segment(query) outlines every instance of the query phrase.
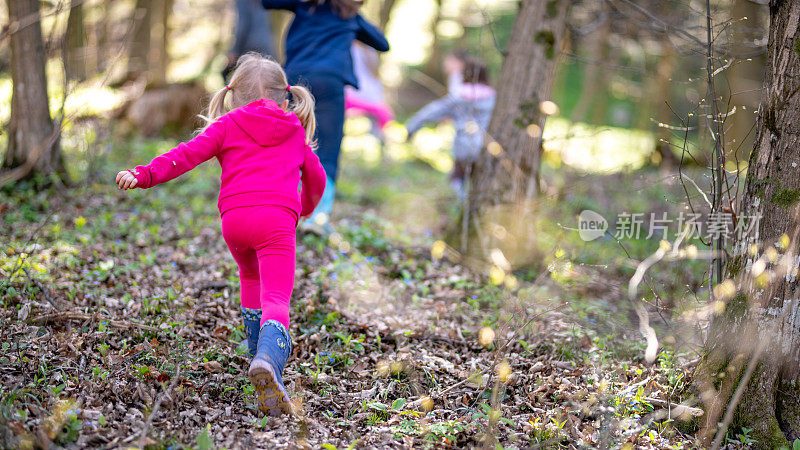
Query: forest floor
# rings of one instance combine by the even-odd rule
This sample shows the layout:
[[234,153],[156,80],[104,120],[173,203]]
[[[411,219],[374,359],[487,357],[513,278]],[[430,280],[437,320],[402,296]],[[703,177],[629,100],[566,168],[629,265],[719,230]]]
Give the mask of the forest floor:
[[[417,161],[366,164],[352,154],[344,163],[335,233],[328,242],[311,234],[298,236],[297,278],[292,308],[294,350],[284,375],[297,413],[294,418],[263,418],[254,407],[253,390],[245,376],[249,361],[239,346],[243,336],[238,307],[238,274],[218,229],[216,169],[210,163],[174,182],[146,191],[120,192],[111,183],[115,171],[163,151],[163,144],[135,140],[103,158],[97,182],[36,194],[20,185],[0,193],[4,242],[0,262],[0,380],[0,442],[9,447],[29,448],[53,444],[64,447],[237,448],[469,447],[622,448],[691,448],[697,446],[691,423],[680,420],[698,411],[690,376],[696,359],[690,347],[673,345],[667,319],[656,325],[669,336],[655,364],[645,364],[636,315],[624,294],[634,265],[613,241],[592,250],[557,223],[572,224],[576,213],[588,205],[604,211],[631,206],[630,189],[638,189],[646,211],[663,202],[665,193],[652,187],[660,173],[554,178],[550,195],[560,203],[541,231],[547,249],[538,268],[515,275],[515,283],[505,282],[436,255],[437,239],[457,212],[444,175]],[[652,280],[666,292],[677,292],[698,275],[696,267],[685,263],[665,270]],[[657,247],[657,242],[628,248],[638,260]],[[746,434],[727,441],[733,446],[747,438]]]

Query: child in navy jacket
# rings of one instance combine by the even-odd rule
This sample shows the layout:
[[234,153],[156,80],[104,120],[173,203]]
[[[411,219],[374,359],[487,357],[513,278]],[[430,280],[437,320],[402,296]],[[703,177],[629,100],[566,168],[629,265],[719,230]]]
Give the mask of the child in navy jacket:
[[286,61],[284,65],[290,84],[307,84],[316,100],[317,136],[318,148],[317,152],[328,177],[324,195],[310,222],[330,231],[328,220],[333,204],[339,154],[343,133],[345,108],[344,89],[346,84],[358,88],[358,82],[353,69],[351,47],[353,40],[358,40],[382,52],[389,51],[389,43],[381,32],[356,12],[362,3],[354,0],[262,0],[263,8],[288,10],[295,14],[286,37]]

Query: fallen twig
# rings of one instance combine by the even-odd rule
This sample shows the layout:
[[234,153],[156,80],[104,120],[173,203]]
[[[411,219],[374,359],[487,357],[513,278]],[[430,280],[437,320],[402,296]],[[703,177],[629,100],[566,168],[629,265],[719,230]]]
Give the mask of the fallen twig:
[[661,399],[649,397],[643,397],[642,399],[652,404],[666,408],[670,410],[670,414],[679,417],[684,414],[688,414],[695,418],[701,416],[705,413],[701,408],[693,407]]
[[92,315],[78,312],[72,312],[68,311],[41,315],[30,319],[30,323],[44,323],[60,321],[79,320],[96,320],[107,321],[108,325],[117,328],[125,329],[136,328],[148,331],[159,332],[160,329],[148,325],[132,322],[116,320],[103,316]]

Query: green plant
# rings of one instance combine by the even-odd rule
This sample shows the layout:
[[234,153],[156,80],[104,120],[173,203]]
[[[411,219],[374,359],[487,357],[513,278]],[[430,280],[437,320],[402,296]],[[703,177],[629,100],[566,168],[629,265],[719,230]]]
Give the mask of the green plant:
[[149,367],[145,365],[133,365],[133,368],[136,372],[137,376],[141,379],[146,379],[151,373],[151,371]]
[[530,424],[530,443],[534,444],[559,443],[565,439],[563,432],[563,428],[567,421],[562,421],[560,422],[554,418],[551,418],[550,422],[544,423],[541,421],[541,417],[537,417],[528,421],[529,426]]
[[215,448],[214,442],[210,435],[210,424],[207,424],[197,436],[196,441],[198,450],[211,450]]
[[59,443],[64,444],[76,441],[83,426],[83,422],[78,418],[74,411],[70,411],[63,427],[57,438]]
[[[732,432],[730,429],[726,435],[726,442],[730,444],[739,445],[746,445],[755,444],[758,442],[750,436],[751,428],[743,427],[737,432],[734,437],[729,436]],[[793,446],[793,450],[800,446],[796,441]]]
[[458,440],[458,435],[463,432],[468,428],[468,425],[462,422],[456,421],[447,421],[430,425],[423,433],[423,439],[429,441],[437,443],[441,442],[448,445],[455,445]]

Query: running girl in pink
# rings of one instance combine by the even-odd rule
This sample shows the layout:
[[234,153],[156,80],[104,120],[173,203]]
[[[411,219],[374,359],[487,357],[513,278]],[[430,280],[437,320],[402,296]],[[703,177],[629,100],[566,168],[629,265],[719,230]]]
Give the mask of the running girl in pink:
[[216,156],[222,170],[218,205],[221,216],[223,237],[239,267],[242,310],[252,361],[247,374],[256,389],[260,411],[273,416],[291,412],[289,399],[282,381],[282,371],[293,347],[288,331],[290,297],[293,289],[295,269],[295,232],[298,220],[311,214],[321,198],[326,184],[326,174],[312,148],[315,129],[314,99],[305,87],[288,85],[286,75],[278,63],[256,54],[247,54],[240,58],[228,85],[214,95],[209,105],[205,128],[193,139],[155,158],[147,165],[119,172],[115,179],[121,189],[148,188],[175,178]]

